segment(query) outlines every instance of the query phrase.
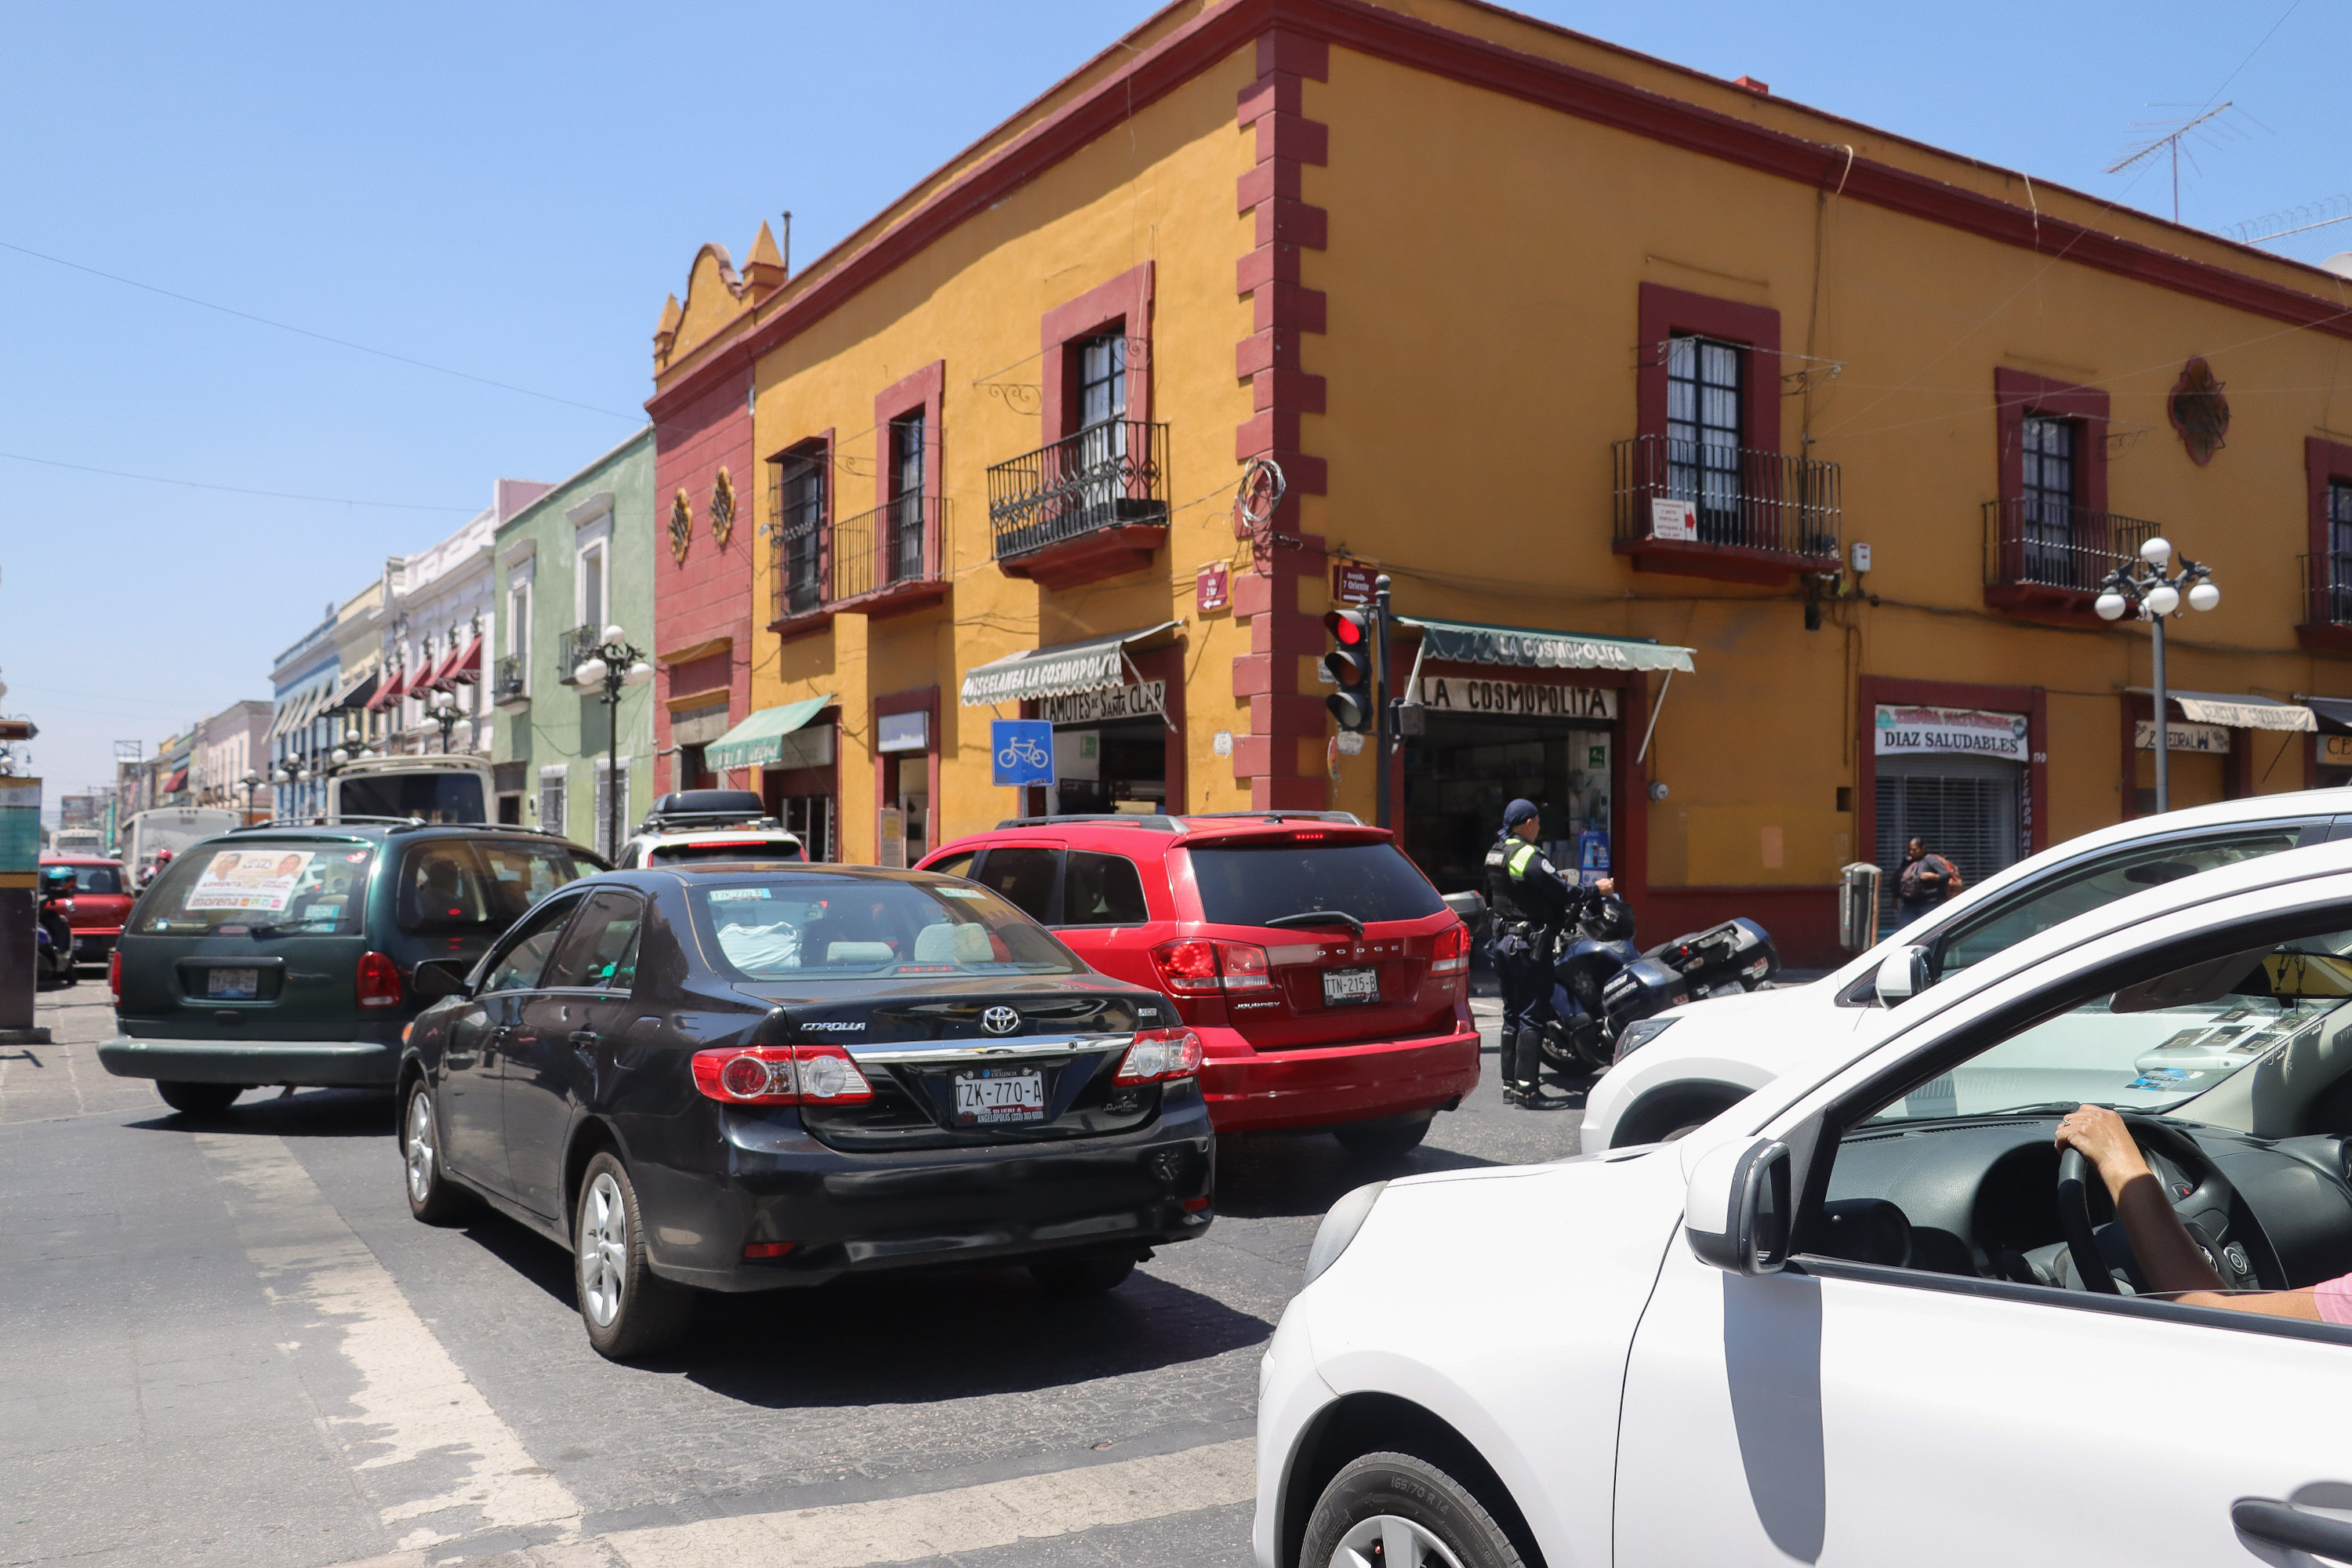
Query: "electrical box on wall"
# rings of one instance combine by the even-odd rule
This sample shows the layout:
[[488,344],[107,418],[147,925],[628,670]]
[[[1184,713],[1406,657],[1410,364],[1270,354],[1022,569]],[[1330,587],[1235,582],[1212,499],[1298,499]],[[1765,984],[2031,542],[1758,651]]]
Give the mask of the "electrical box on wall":
[[1872,556],[1871,546],[1868,542],[1856,542],[1851,545],[1851,568],[1857,574],[1867,574],[1872,568]]

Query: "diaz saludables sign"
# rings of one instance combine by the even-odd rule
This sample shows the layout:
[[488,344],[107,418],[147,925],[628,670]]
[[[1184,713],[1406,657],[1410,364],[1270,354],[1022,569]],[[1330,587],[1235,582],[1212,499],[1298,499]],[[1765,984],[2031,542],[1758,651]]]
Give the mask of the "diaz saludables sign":
[[1883,755],[1927,752],[1977,754],[2021,763],[2029,761],[2027,745],[2028,720],[2024,715],[1982,710],[1888,704],[1877,705],[1875,711],[1875,754]]

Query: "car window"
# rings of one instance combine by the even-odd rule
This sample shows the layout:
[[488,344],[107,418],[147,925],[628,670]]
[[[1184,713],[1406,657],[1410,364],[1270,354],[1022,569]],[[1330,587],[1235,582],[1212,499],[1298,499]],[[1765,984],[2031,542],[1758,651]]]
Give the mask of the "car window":
[[2059,870],[1959,919],[1937,941],[1936,973],[1940,978],[1990,957],[2027,938],[2116,900],[2188,876],[2295,847],[2302,832],[2298,824],[2189,838],[2172,838],[2135,844],[2073,868]]
[[571,900],[565,900],[533,912],[501,950],[486,974],[479,990],[483,993],[529,989],[537,986],[566,921],[577,905]]
[[965,851],[951,855],[927,867],[928,870],[942,875],[964,878],[970,877],[971,866],[977,856],[977,851]]
[[135,933],[145,934],[356,935],[363,926],[367,878],[375,855],[372,846],[350,841],[270,840],[228,848],[201,847],[177,857],[156,879],[136,908]]
[[337,783],[337,808],[346,816],[415,817],[430,823],[485,823],[483,782],[477,774],[438,772],[415,774],[346,775]]
[[1051,920],[1051,904],[1062,854],[1058,848],[1030,847],[995,847],[987,851],[973,879],[992,889],[1033,919],[1044,924]]
[[801,846],[794,839],[761,837],[654,845],[647,856],[648,865],[717,860],[801,861],[804,858]]
[[1150,917],[1136,866],[1126,858],[1115,855],[1073,850],[1066,855],[1060,924],[1066,926],[1124,926],[1149,923]]
[[971,973],[1071,973],[1083,967],[1055,937],[1007,901],[982,889],[943,880],[906,880],[781,872],[767,876],[749,871],[740,878],[713,876],[691,887],[690,900],[722,967],[747,980]]
[[1445,910],[1434,888],[1397,847],[1388,843],[1316,844],[1279,841],[1271,844],[1192,847],[1189,852],[1203,918],[1212,923],[1255,926],[1281,915],[1314,910],[1343,911],[1366,923],[1419,919]]
[[559,844],[488,838],[472,841],[472,847],[488,875],[484,885],[494,920],[508,924],[546,895],[585,874],[593,867],[583,867],[566,847]]
[[644,909],[636,897],[617,889],[606,889],[590,896],[556,946],[541,981],[546,987],[605,987],[627,990],[634,983],[635,957]]
[[395,899],[395,921],[407,933],[437,933],[478,929],[491,922],[493,903],[485,888],[483,872],[470,845],[461,839],[414,846],[408,852],[400,870]]
[[110,895],[123,893],[122,874],[118,868],[110,866],[76,866],[71,868],[74,874],[77,893],[94,895]]

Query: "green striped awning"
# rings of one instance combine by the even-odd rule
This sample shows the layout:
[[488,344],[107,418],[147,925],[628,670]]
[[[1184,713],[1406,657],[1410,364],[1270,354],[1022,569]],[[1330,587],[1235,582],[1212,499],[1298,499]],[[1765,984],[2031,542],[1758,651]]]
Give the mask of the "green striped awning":
[[737,768],[759,766],[781,760],[782,738],[798,731],[835,700],[833,693],[758,710],[704,748],[704,766],[714,772]]

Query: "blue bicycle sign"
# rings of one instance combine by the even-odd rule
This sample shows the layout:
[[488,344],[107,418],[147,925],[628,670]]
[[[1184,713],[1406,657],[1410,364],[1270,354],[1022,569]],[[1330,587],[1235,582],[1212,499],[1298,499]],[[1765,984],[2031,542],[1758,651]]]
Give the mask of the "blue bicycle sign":
[[1047,721],[992,721],[990,739],[993,760],[993,784],[1000,785],[1050,785],[1055,782],[1053,727]]

